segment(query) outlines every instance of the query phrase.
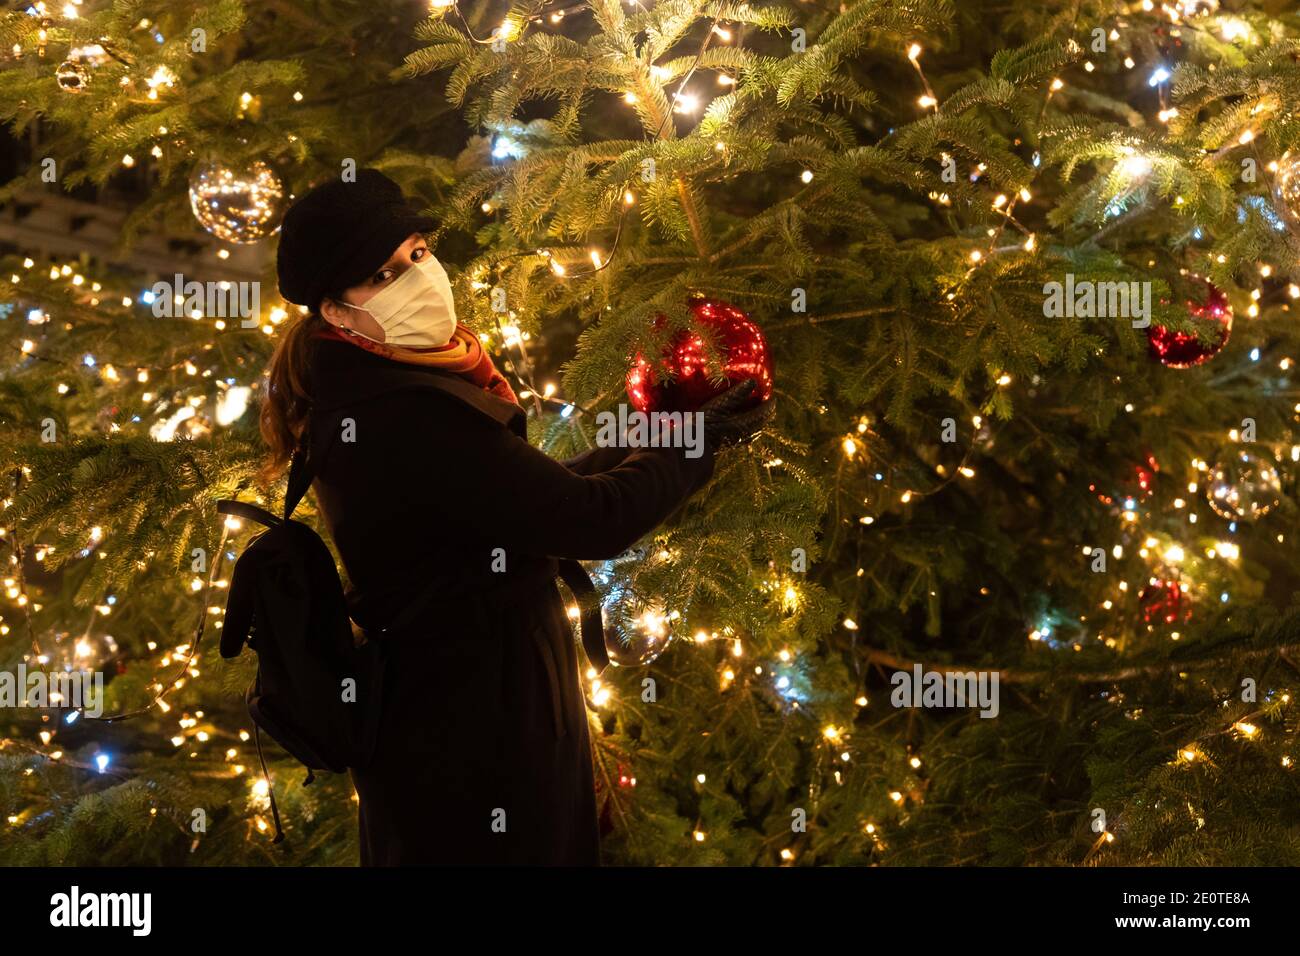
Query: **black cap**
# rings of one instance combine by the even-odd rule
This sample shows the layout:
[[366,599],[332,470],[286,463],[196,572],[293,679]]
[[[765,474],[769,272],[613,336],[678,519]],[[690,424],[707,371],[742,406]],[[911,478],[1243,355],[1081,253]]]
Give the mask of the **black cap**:
[[410,234],[430,231],[438,224],[435,218],[418,214],[406,201],[398,184],[376,169],[360,169],[353,181],[331,180],[312,189],[288,209],[282,224],[277,254],[277,272],[280,295],[287,301],[317,310],[323,298],[357,284],[379,269]]

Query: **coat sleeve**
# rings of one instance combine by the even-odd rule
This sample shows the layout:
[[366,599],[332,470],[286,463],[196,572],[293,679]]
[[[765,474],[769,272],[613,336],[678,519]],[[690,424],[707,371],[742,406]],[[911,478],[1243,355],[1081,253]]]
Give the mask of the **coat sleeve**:
[[[511,551],[561,558],[590,560],[614,558],[656,527],[712,475],[714,449],[704,446],[698,458],[687,458],[683,448],[598,449],[579,458],[578,467],[594,473],[578,473],[539,450],[507,428],[452,399],[435,392],[421,391],[378,400],[390,407],[374,409],[382,418],[410,423],[396,447],[374,449],[386,459],[389,472],[398,464],[405,477],[399,484],[420,486],[419,510],[433,509],[442,527],[463,527],[477,538]],[[364,451],[365,436],[358,434],[357,451]]]
[[631,449],[619,447],[610,447],[606,448],[596,447],[562,462],[565,468],[579,475],[593,475],[616,467],[626,459]]

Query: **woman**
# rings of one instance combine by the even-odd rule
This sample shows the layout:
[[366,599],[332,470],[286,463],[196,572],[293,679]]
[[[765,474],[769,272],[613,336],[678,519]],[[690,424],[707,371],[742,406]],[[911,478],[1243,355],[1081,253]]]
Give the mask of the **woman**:
[[[270,365],[260,427],[270,450],[264,478],[279,473],[298,447],[311,463],[318,503],[348,576],[351,617],[368,639],[379,640],[386,658],[379,741],[372,763],[351,771],[360,802],[362,864],[459,863],[598,864],[597,820],[587,719],[571,625],[554,579],[558,572],[580,597],[592,589],[576,560],[613,558],[659,524],[710,477],[717,444],[753,433],[768,411],[734,412],[749,390],[731,389],[705,410],[705,453],[693,459],[675,448],[599,449],[563,464],[526,442],[525,414],[475,335],[457,325],[448,278],[421,236],[437,223],[410,210],[397,185],[377,171],[361,170],[353,182],[331,181],[306,194],[286,214],[277,257],[280,293],[310,311],[287,327]],[[606,663],[597,610],[589,606],[581,629],[593,668]]]

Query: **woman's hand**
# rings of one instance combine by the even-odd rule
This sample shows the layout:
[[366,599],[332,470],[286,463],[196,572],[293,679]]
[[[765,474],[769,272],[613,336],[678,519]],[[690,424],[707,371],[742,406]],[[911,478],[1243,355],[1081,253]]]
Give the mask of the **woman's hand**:
[[769,398],[753,408],[744,408],[757,385],[756,379],[747,379],[735,385],[704,403],[700,409],[704,416],[704,427],[706,440],[710,446],[715,447],[730,443],[746,443],[753,439],[770,421],[774,414],[774,402]]

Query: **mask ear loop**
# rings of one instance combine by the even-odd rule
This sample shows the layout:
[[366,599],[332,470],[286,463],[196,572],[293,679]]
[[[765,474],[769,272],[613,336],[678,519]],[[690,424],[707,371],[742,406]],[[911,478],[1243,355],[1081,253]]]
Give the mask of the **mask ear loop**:
[[[338,327],[345,334],[379,344],[383,343],[347,326],[339,325]],[[365,311],[370,315],[369,311],[363,308],[344,301],[337,298],[336,302],[341,305],[361,311]]]

